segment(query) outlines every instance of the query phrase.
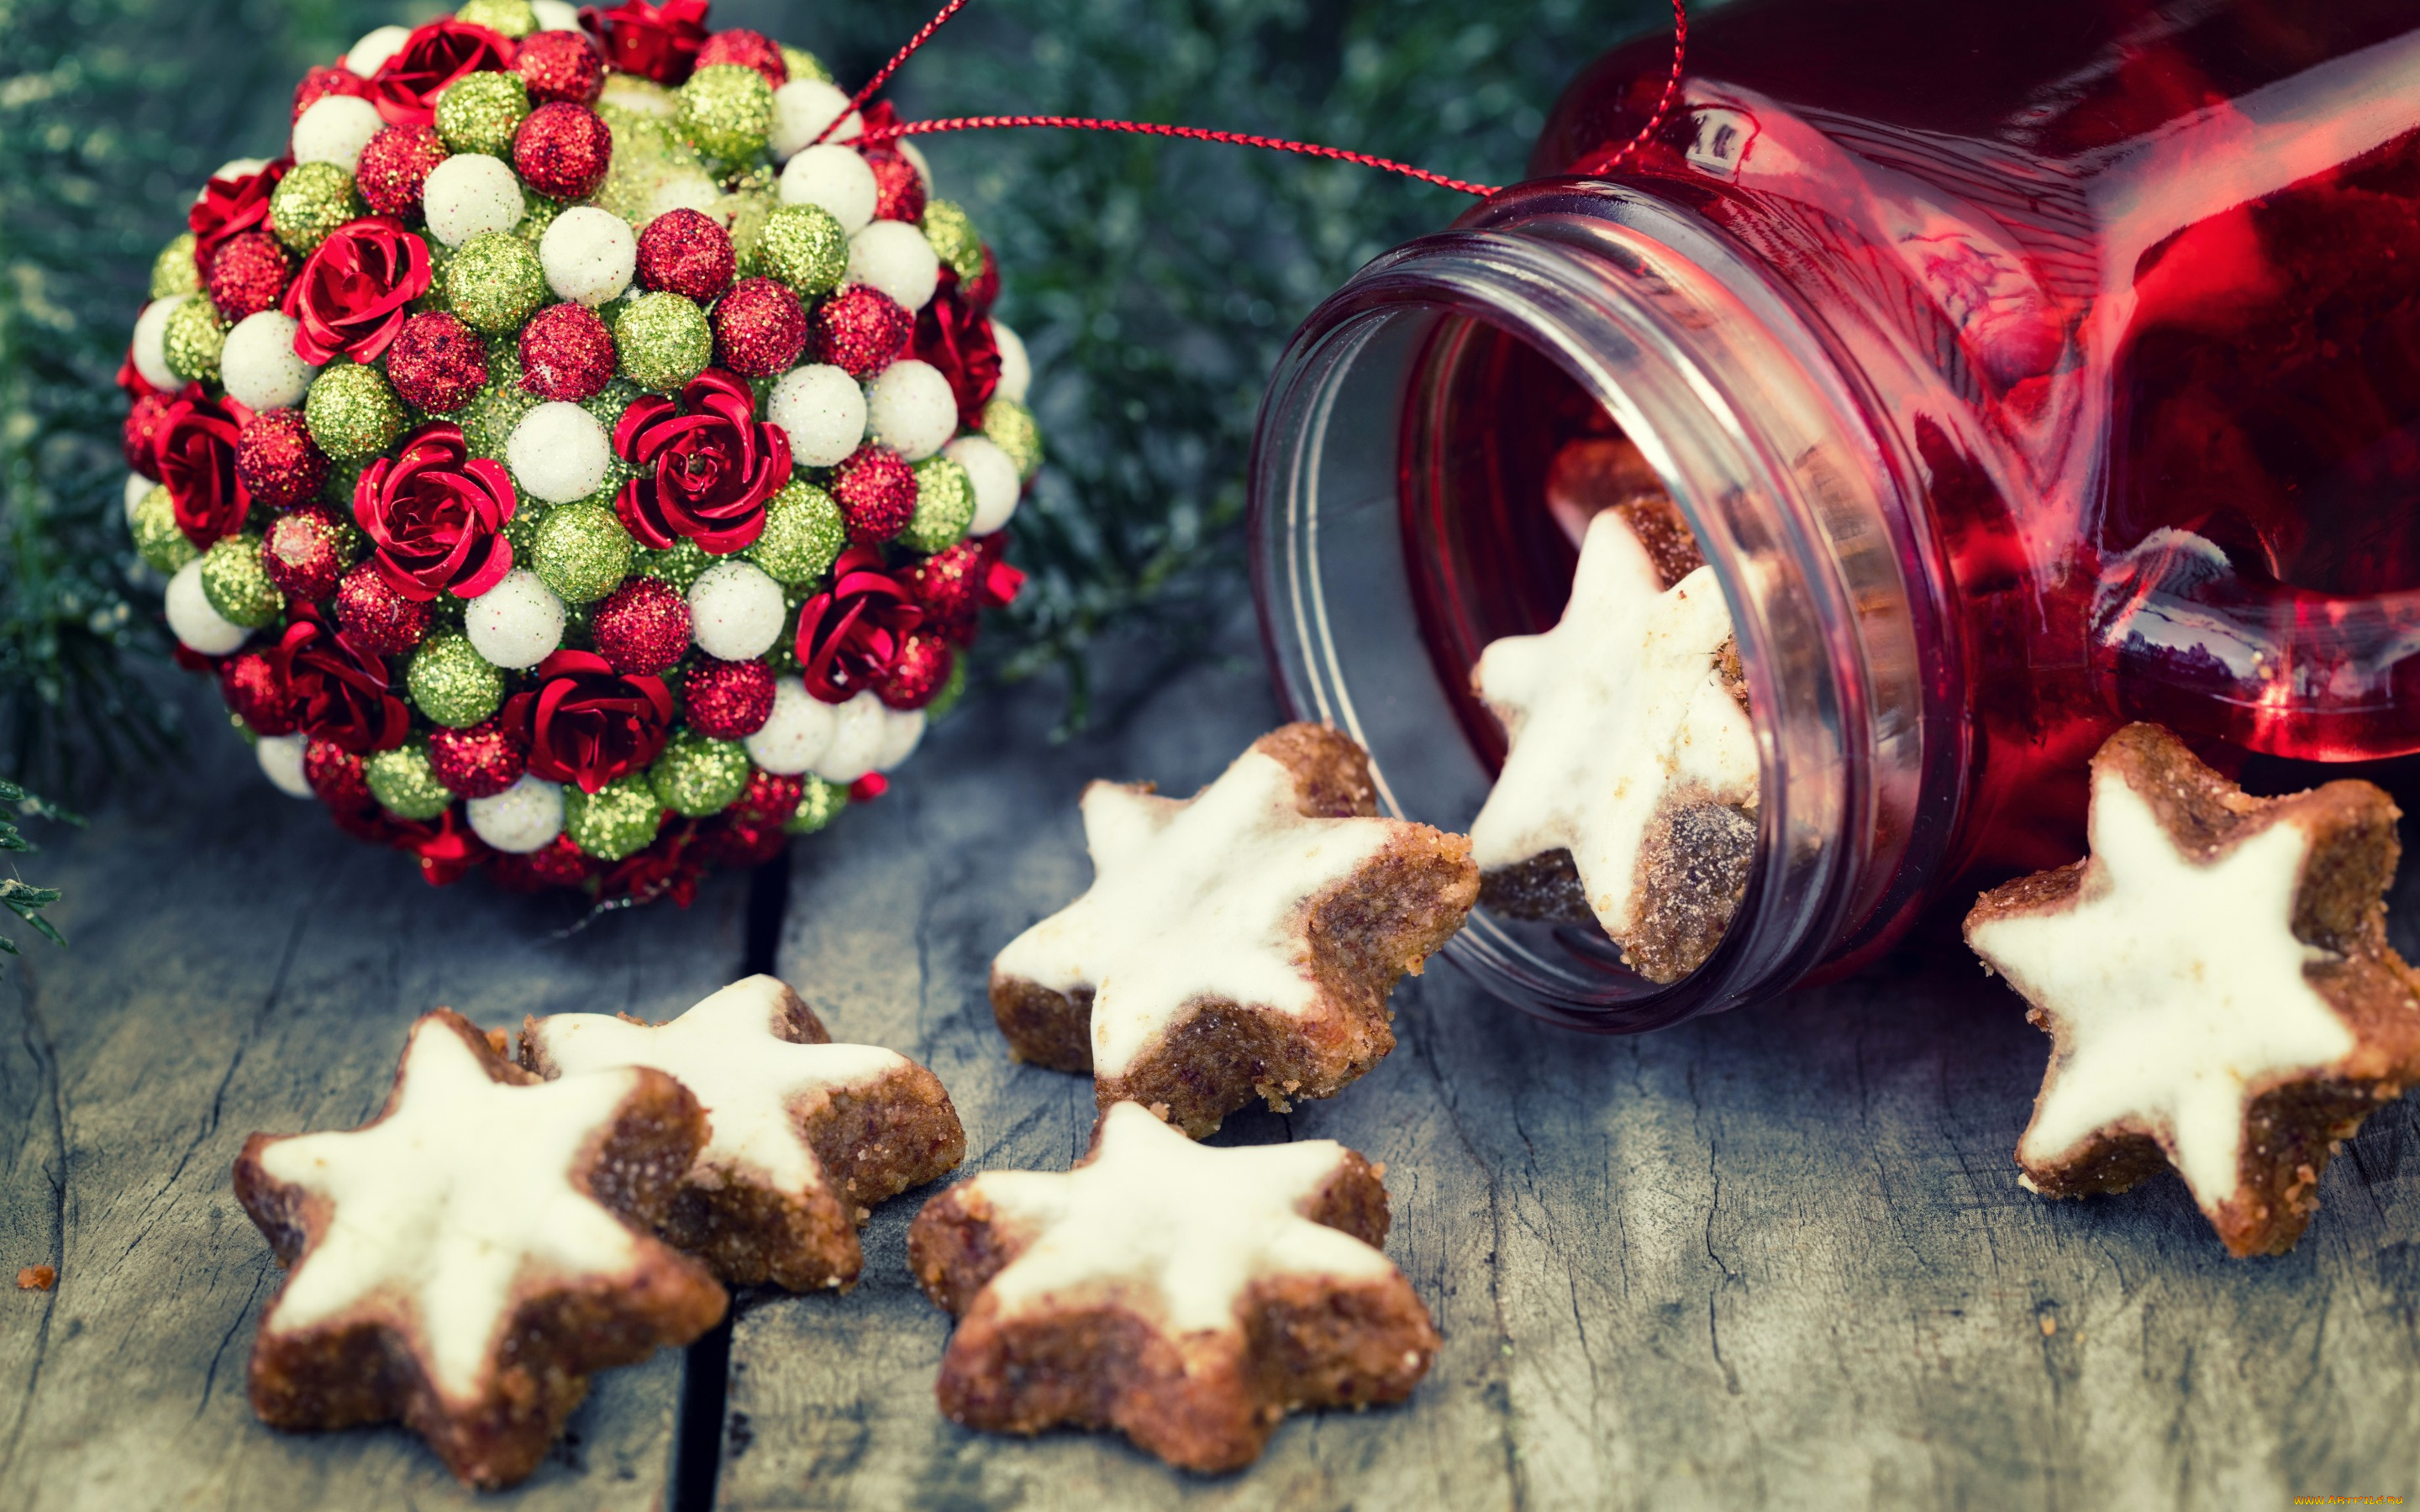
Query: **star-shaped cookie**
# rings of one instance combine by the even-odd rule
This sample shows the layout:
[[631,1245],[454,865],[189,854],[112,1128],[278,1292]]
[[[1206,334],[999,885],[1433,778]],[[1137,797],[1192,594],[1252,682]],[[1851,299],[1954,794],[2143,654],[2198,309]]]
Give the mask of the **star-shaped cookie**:
[[1389,1218],[1381,1171],[1333,1140],[1225,1149],[1194,1145],[1135,1103],[1119,1103],[1103,1113],[1089,1157],[1070,1172],[989,1171],[929,1201],[909,1230],[909,1265],[929,1297],[959,1318],[936,1388],[943,1413],[967,1427],[1029,1435],[1058,1425],[1119,1429],[1140,1446],[1184,1469],[1219,1472],[1250,1463],[1287,1410],[1402,1401],[1428,1370],[1439,1342],[1424,1304],[1381,1250]]
[[797,1291],[853,1285],[863,1263],[857,1230],[875,1204],[954,1170],[964,1156],[964,1132],[947,1094],[932,1072],[891,1049],[835,1043],[813,1011],[780,980],[759,974],[724,988],[662,1026],[598,1014],[570,1013],[526,1019],[520,1047],[523,1065],[550,1078],[628,1066],[650,1067],[675,1078],[701,1101],[712,1124],[710,1136],[682,1179],[659,1226],[663,1238],[707,1261],[721,1279],[735,1284],[773,1283]]
[[2316,1212],[2319,1173],[2366,1117],[2420,1076],[2420,1003],[2412,972],[2385,942],[2383,895],[2397,863],[2397,807],[2370,783],[2346,780],[2278,799],[2249,797],[2158,727],[2137,724],[2115,733],[2092,760],[2088,859],[1984,893],[1965,921],[1968,944],[2031,1004],[2030,1020],[2053,1035],[2053,1057],[2017,1156],[2028,1188],[2052,1197],[2118,1192],[2172,1165],[2231,1252],[2242,1257],[2288,1250]]
[[1258,1094],[1281,1110],[1290,1097],[1330,1097],[1393,1048],[1387,994],[1459,928],[1478,892],[1466,840],[1415,824],[1377,818],[1365,752],[1330,728],[1296,723],[1260,738],[1210,786],[1187,801],[1155,796],[1148,785],[1091,784],[1081,807],[1096,879],[1082,898],[1017,936],[993,962],[990,993],[997,1020],[1016,1057],[1065,1071],[1094,1072],[1100,1107],[1126,1099],[1166,1108],[1170,1119],[1199,1137]]
[[1604,509],[1589,521],[1567,609],[1553,630],[1491,642],[1473,673],[1475,690],[1506,729],[1510,751],[1471,831],[1472,853],[1485,878],[1481,903],[1514,917],[1596,921],[1622,949],[1626,964],[1651,980],[1669,983],[1697,969],[1717,946],[1745,890],[1755,845],[1761,776],[1756,741],[1736,667],[1730,615],[1718,585],[1668,501]]
[[535,1468],[597,1369],[638,1362],[664,1344],[686,1344],[721,1318],[726,1294],[701,1266],[647,1234],[706,1132],[697,1101],[663,1073],[631,1069],[538,1086],[459,1015],[441,1009],[415,1024],[384,1111],[357,1131],[249,1138],[233,1170],[236,1195],[289,1271],[260,1321],[250,1368],[250,1399],[263,1420],[279,1428],[334,1428],[402,1418],[463,1481],[487,1488],[514,1484]]

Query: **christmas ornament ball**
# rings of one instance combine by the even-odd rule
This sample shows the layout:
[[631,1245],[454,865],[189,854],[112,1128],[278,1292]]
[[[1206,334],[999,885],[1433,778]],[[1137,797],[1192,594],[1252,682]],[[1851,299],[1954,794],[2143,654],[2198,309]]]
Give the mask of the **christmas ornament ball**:
[[542,31],[525,40],[516,53],[515,69],[527,93],[534,101],[594,104],[603,87],[605,73],[603,63],[594,47],[576,31]]
[[365,147],[387,125],[370,101],[355,96],[332,94],[321,97],[304,109],[291,126],[290,152],[298,163],[325,162],[354,175]]
[[336,618],[343,631],[374,656],[396,656],[411,650],[427,633],[430,618],[428,604],[398,593],[372,563],[365,563],[351,569],[341,579],[334,601]]
[[[239,430],[234,463],[237,478],[252,492],[255,503],[283,510],[314,497],[325,484],[331,462],[311,439],[302,413],[291,409],[271,409],[257,412]],[[322,593],[307,595],[314,598],[326,595]]]
[[288,408],[301,403],[318,369],[296,354],[294,341],[300,322],[277,310],[268,309],[244,317],[226,334],[220,355],[221,377],[228,396],[255,410]]
[[835,469],[830,491],[848,526],[851,540],[861,545],[876,545],[892,540],[914,518],[919,483],[912,467],[892,450],[869,442],[861,447]]
[[532,111],[527,93],[517,74],[492,70],[466,73],[445,87],[436,100],[434,123],[446,147],[455,153],[476,153],[503,159],[511,154],[517,131]]
[[736,270],[736,252],[730,235],[720,224],[694,208],[675,208],[654,218],[638,235],[638,276],[645,287],[679,295],[701,303],[714,300],[729,287]]
[[479,153],[459,153],[447,157],[427,172],[420,195],[428,231],[446,247],[459,248],[479,235],[510,231],[523,217],[525,207],[519,181],[510,166],[497,156]]
[[460,245],[447,266],[444,287],[447,302],[463,322],[482,333],[492,335],[515,332],[547,297],[548,287],[536,250],[526,240],[503,231],[478,233]]
[[288,596],[314,602],[333,596],[349,562],[349,535],[358,541],[359,533],[325,507],[314,505],[287,511],[273,518],[263,534],[261,560],[264,572],[274,586]]
[[1030,479],[1041,465],[1042,452],[1040,433],[1032,412],[1017,401],[995,396],[983,411],[982,433],[1000,446],[1018,470],[1020,479]]
[[489,797],[506,792],[526,771],[526,746],[520,735],[501,720],[492,719],[461,729],[441,728],[428,736],[429,758],[434,774],[450,792],[466,798]]
[[938,453],[957,430],[958,405],[949,380],[931,364],[911,358],[895,361],[880,372],[866,392],[870,439],[894,450],[909,462],[918,462]]
[[588,794],[576,785],[564,788],[565,831],[583,853],[605,861],[623,860],[643,849],[655,839],[661,823],[663,809],[647,776],[634,773]]
[[846,279],[877,289],[909,313],[923,309],[938,289],[940,262],[931,243],[915,224],[896,220],[876,220],[850,237]]
[[687,596],[695,643],[708,655],[725,660],[744,660],[761,656],[780,640],[788,608],[781,584],[754,563],[739,559],[726,559],[706,569],[690,588]]
[[291,259],[273,237],[264,232],[247,232],[229,239],[220,248],[212,260],[207,284],[209,299],[225,321],[239,322],[253,315],[277,307],[294,270]]
[[636,274],[637,239],[628,223],[612,212],[594,206],[574,206],[563,211],[547,227],[539,242],[541,265],[549,285],[559,298],[591,306],[601,305],[620,297]]
[[180,381],[215,383],[219,378],[221,354],[227,330],[216,307],[207,296],[191,296],[180,301],[170,316],[163,333],[163,356],[171,374]]
[[433,820],[447,811],[455,796],[435,776],[425,743],[411,742],[391,749],[373,753],[363,758],[364,772],[370,794],[380,805],[402,819],[416,821]]
[[422,217],[426,184],[432,174],[449,156],[442,141],[432,125],[389,125],[364,147],[355,168],[357,191],[373,212],[402,221]]
[[802,480],[795,480],[783,488],[768,505],[763,531],[744,554],[779,583],[789,585],[806,584],[825,574],[848,543],[847,526],[837,504],[823,488]]
[[[770,378],[785,372],[802,352],[808,334],[805,310],[798,296],[785,285],[768,277],[753,277],[741,281],[717,303],[713,316],[718,357],[721,365],[745,378]],[[954,401],[950,424],[954,426]]]
[[522,178],[539,193],[559,200],[583,200],[595,192],[609,172],[613,144],[610,131],[603,119],[583,104],[557,100],[539,105],[520,122],[512,144],[512,162]]
[[562,505],[549,512],[537,530],[534,543],[532,565],[547,588],[566,604],[590,604],[611,593],[628,572],[635,543],[612,510],[591,503]]
[[685,715],[692,731],[721,740],[741,740],[759,732],[770,717],[775,696],[775,678],[768,664],[758,659],[729,661],[707,656],[685,671],[682,691]]
[[305,736],[299,733],[258,737],[255,748],[256,761],[262,772],[278,790],[294,798],[308,799],[315,796],[304,771]]
[[[177,523],[173,500],[165,486],[152,486],[137,503],[130,529],[139,557],[156,571],[168,575],[178,575],[186,564],[196,561],[199,553]],[[177,638],[186,640],[181,631]]]
[[1021,338],[1003,322],[994,319],[990,326],[1001,361],[1001,372],[995,394],[1020,406],[1027,401],[1032,377],[1031,360]]
[[774,88],[757,69],[742,63],[708,63],[699,66],[678,91],[677,130],[706,158],[728,162],[750,159],[764,150],[775,117]]
[[743,742],[752,761],[766,771],[781,775],[795,775],[809,772],[828,749],[837,727],[837,706],[814,698],[795,674],[776,678],[771,708],[763,725]]
[[966,536],[976,509],[975,495],[967,472],[955,461],[938,455],[915,464],[916,494],[912,517],[896,537],[899,543],[926,555],[945,549]]
[[[780,196],[785,204],[818,208],[832,217],[845,237],[871,224],[879,191],[877,180],[861,153],[844,146],[828,143],[802,148],[785,163],[780,180]],[[799,87],[795,82],[783,91]]]
[[602,486],[613,463],[612,442],[598,421],[578,404],[553,399],[532,408],[512,429],[506,446],[506,461],[516,485],[528,495],[550,503],[568,503],[588,498]]
[[836,217],[816,205],[795,203],[778,206],[766,216],[753,246],[754,270],[787,285],[802,298],[813,299],[827,294],[838,285],[848,265],[848,239]]
[[271,579],[261,561],[261,538],[249,532],[222,537],[203,552],[199,564],[202,588],[210,607],[226,622],[249,629],[264,627],[276,620],[286,605],[285,595]]
[[718,813],[737,800],[748,785],[752,768],[745,749],[737,742],[710,738],[691,729],[673,737],[649,771],[648,780],[662,806],[688,817],[704,817]]
[[412,316],[403,323],[386,352],[385,371],[399,398],[413,408],[434,413],[450,413],[467,406],[490,380],[485,343],[452,312],[429,311]]
[[412,703],[436,725],[458,729],[479,724],[495,713],[502,703],[504,688],[502,671],[479,654],[466,635],[446,631],[427,636],[411,657],[406,682]]
[[563,833],[566,810],[563,788],[526,773],[500,794],[469,799],[465,814],[474,833],[490,847],[510,855],[523,855],[539,850]]
[[620,374],[642,389],[661,393],[674,392],[706,369],[713,353],[713,332],[706,316],[694,301],[676,293],[657,290],[628,303],[613,322],[613,335],[620,360]]
[[1020,501],[1023,485],[1016,464],[998,444],[983,435],[958,437],[946,445],[941,454],[965,471],[974,493],[975,511],[967,530],[970,535],[988,535],[1007,526]]
[[342,362],[324,368],[309,388],[304,408],[305,421],[313,440],[331,459],[349,460],[371,457],[395,444],[406,418],[390,383],[376,368]]
[[789,439],[794,461],[808,467],[832,468],[854,453],[866,435],[869,407],[864,390],[846,371],[826,363],[794,368],[776,382],[767,404],[768,418],[783,428]]
[[892,739],[890,711],[872,691],[863,691],[836,706],[832,737],[814,764],[814,774],[828,781],[848,784],[878,769],[879,760]]
[[308,255],[337,227],[358,217],[365,208],[355,191],[352,174],[331,162],[299,162],[285,174],[271,195],[269,218],[271,228],[280,241],[299,255]]
[[157,300],[174,295],[198,292],[202,285],[200,271],[195,266],[194,254],[196,238],[188,230],[171,239],[155,257],[150,273],[148,287],[150,299]]
[[566,605],[534,570],[517,565],[493,588],[467,604],[464,613],[465,633],[479,655],[501,669],[524,670],[535,667],[561,645],[568,618]]
[[681,591],[663,579],[649,575],[630,577],[597,606],[591,617],[591,637],[597,652],[616,671],[629,676],[659,673],[677,662],[690,646],[693,625],[691,610]]
[[170,631],[182,645],[205,656],[226,656],[240,647],[250,633],[246,628],[226,619],[212,606],[204,589],[202,563],[198,553],[177,571],[167,584],[163,602]]
[[131,337],[129,356],[139,375],[151,389],[172,393],[180,386],[178,378],[166,364],[165,339],[167,324],[180,306],[200,296],[194,293],[178,293],[153,299],[139,314]]

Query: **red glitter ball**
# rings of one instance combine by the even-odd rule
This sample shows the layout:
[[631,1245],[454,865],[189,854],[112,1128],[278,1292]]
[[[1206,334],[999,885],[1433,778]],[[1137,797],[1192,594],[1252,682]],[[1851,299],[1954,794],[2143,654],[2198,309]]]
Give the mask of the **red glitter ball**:
[[428,176],[449,154],[433,125],[388,126],[374,136],[364,149],[357,164],[356,185],[365,201],[375,212],[400,220],[416,220],[422,215],[424,185]]
[[949,680],[956,654],[944,635],[914,630],[905,637],[898,655],[890,671],[874,685],[876,695],[886,705],[898,710],[921,709],[937,696]]
[[346,566],[345,524],[324,506],[313,505],[285,513],[271,521],[263,538],[261,556],[263,570],[278,590],[301,599],[321,601],[335,593]]
[[725,812],[733,821],[745,824],[778,825],[787,821],[795,812],[803,796],[804,783],[801,777],[774,774],[759,768],[752,770],[748,787]]
[[484,343],[455,316],[444,312],[427,312],[411,316],[403,323],[386,355],[387,374],[398,394],[411,405],[429,412],[451,412],[468,404],[489,378]]
[[300,409],[281,409],[257,412],[239,430],[234,465],[238,479],[250,490],[255,501],[272,508],[283,508],[314,497],[327,479],[331,462],[312,438]]
[[875,772],[866,774],[849,784],[848,792],[851,803],[865,803],[873,801],[883,795],[888,790],[889,780],[884,774]]
[[704,304],[729,288],[736,270],[736,254],[729,235],[718,223],[693,208],[675,208],[655,218],[638,237],[637,270],[640,281],[648,288],[679,294]]
[[513,144],[512,160],[520,176],[541,193],[559,200],[584,200],[604,181],[612,159],[612,133],[601,118],[584,104],[559,100],[539,105],[521,122]]
[[684,596],[662,579],[639,575],[627,580],[597,606],[591,622],[594,649],[616,672],[628,676],[658,673],[679,659],[690,643],[693,623]]
[[340,812],[354,812],[375,805],[367,786],[363,758],[326,739],[311,739],[305,745],[303,769],[306,782],[325,805]]
[[686,719],[693,730],[713,739],[742,740],[763,729],[774,706],[775,678],[767,663],[754,659],[729,661],[705,657],[685,675],[682,689]]
[[547,31],[534,34],[522,39],[513,64],[533,103],[564,102],[592,104],[600,95],[606,69],[593,44],[581,32]]
[[527,747],[520,734],[506,728],[499,719],[494,718],[467,729],[437,729],[428,736],[428,754],[433,774],[444,787],[465,798],[480,798],[498,795],[513,785],[526,769]]
[[600,393],[615,372],[616,353],[609,328],[595,311],[579,303],[564,302],[541,309],[520,332],[519,354],[523,372],[521,388],[550,400],[578,402]]
[[496,854],[489,863],[491,875],[498,885],[513,891],[535,892],[550,887],[578,887],[589,874],[593,863],[566,834],[560,834],[538,850],[525,854]]
[[861,381],[871,378],[896,359],[906,347],[914,332],[915,317],[892,299],[865,284],[847,285],[817,307],[809,322],[816,360],[838,366]]
[[340,66],[320,65],[310,68],[295,90],[290,120],[298,120],[302,114],[319,100],[331,96],[367,97],[370,91],[367,81]]
[[335,613],[342,628],[378,655],[396,655],[419,643],[427,631],[430,615],[429,605],[399,594],[378,571],[373,562],[353,568],[342,578],[335,598]]
[[267,232],[245,232],[224,242],[212,262],[208,281],[209,297],[225,320],[235,321],[277,306],[292,275],[292,264],[273,235]]
[[220,687],[225,705],[257,734],[271,737],[290,733],[297,728],[290,688],[275,662],[264,652],[255,651],[226,659],[219,669]]
[[806,343],[808,328],[806,310],[793,290],[770,278],[755,277],[740,282],[716,307],[713,321],[721,365],[747,378],[770,378],[784,372],[796,363]]
[[915,165],[894,147],[885,146],[861,149],[876,180],[877,192],[875,218],[917,223],[922,221],[927,198],[923,179]]
[[121,438],[124,457],[131,469],[156,482],[160,475],[155,455],[156,443],[168,411],[175,402],[174,394],[155,393],[135,398],[122,427]]
[[848,525],[852,541],[860,545],[874,545],[892,539],[913,517],[918,484],[913,470],[896,452],[868,441],[836,467],[831,492]]
[[761,33],[743,28],[734,28],[709,36],[698,53],[694,66],[697,69],[715,65],[740,65],[755,69],[774,89],[788,82],[787,65],[778,45]]

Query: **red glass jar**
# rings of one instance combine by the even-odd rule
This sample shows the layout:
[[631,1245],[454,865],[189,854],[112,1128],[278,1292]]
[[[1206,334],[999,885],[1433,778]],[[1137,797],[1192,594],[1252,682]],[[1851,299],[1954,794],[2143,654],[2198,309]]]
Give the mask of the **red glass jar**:
[[1979,874],[2059,864],[2080,854],[2086,758],[2124,719],[2162,720],[2211,749],[2336,762],[2420,751],[2420,5],[2372,0],[1753,0],[1714,12],[1694,30],[1681,102],[1642,150],[1615,164],[1664,89],[1669,43],[1645,39],[1591,64],[1557,106],[1523,184],[1362,270],[1298,331],[1264,400],[1253,467],[1255,581],[1282,697],[1363,739],[1397,812],[1466,829],[1500,758],[1500,734],[1468,693],[1469,670],[1489,640],[1550,626],[1566,596],[1576,552],[1544,501],[1547,464],[1574,438],[1616,427],[1639,447],[1691,521],[1731,605],[1763,763],[1756,873],[1723,946],[1693,977],[1661,989],[1629,975],[1595,933],[1479,917],[1449,951],[1499,995],[1560,1021],[1642,1029],[1857,965]]

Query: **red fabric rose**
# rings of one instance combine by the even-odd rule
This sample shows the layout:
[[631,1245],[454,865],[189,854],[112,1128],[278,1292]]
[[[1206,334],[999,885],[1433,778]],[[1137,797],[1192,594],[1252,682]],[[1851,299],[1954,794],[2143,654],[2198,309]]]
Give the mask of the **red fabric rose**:
[[429,290],[432,268],[425,240],[384,217],[365,217],[338,227],[311,255],[283,298],[283,312],[299,322],[293,348],[306,362],[322,365],[340,354],[366,365],[384,353],[410,314],[409,305]]
[[673,702],[661,678],[652,675],[623,676],[594,653],[559,649],[538,667],[539,687],[509,699],[503,717],[504,727],[523,732],[528,744],[528,772],[549,781],[576,784],[592,795],[617,779],[645,769],[662,752],[673,717]]
[[944,268],[937,293],[917,315],[911,355],[938,369],[949,382],[957,403],[961,428],[980,433],[984,409],[997,392],[1002,363],[989,322],[962,295],[954,270]]
[[895,664],[907,635],[922,624],[925,613],[908,586],[883,570],[880,550],[860,546],[844,552],[833,566],[831,586],[804,602],[799,611],[796,651],[806,690],[826,702],[842,702],[880,680]]
[[376,548],[375,563],[380,578],[404,597],[425,602],[446,591],[467,600],[489,591],[511,569],[514,555],[502,529],[515,513],[516,497],[505,467],[490,459],[471,457],[460,427],[442,421],[427,425],[409,440],[397,456],[375,460],[358,480],[353,505],[354,517]]
[[787,435],[779,427],[754,419],[753,394],[746,382],[722,369],[708,369],[683,388],[677,401],[650,393],[628,405],[613,436],[616,454],[641,472],[625,482],[616,501],[617,515],[633,535],[653,549],[670,549],[681,536],[692,539],[708,554],[733,553],[752,544],[762,532],[767,502],[791,478],[792,463]]
[[709,8],[707,0],[667,0],[659,6],[647,0],[629,0],[611,9],[589,6],[579,12],[582,27],[598,39],[608,63],[614,69],[644,76],[661,85],[677,85],[687,79],[708,35],[703,23]]
[[685,909],[692,903],[697,885],[707,866],[699,840],[701,825],[698,820],[683,819],[669,825],[648,847],[607,868],[599,878],[598,902],[609,903],[627,896],[634,903],[644,904],[667,897]]
[[532,893],[550,887],[577,887],[583,883],[596,864],[566,835],[559,835],[536,851],[525,854],[497,853],[489,862],[490,875],[497,885],[510,891]]
[[516,44],[490,29],[447,17],[431,22],[414,30],[403,46],[381,65],[370,82],[369,96],[382,118],[391,125],[420,126],[433,124],[436,98],[452,83],[472,72],[511,69]]
[[314,606],[297,605],[278,643],[265,654],[288,691],[290,720],[316,741],[324,741],[355,755],[399,747],[410,731],[410,710],[391,690],[387,662],[348,633],[338,632],[322,621]]
[[450,807],[433,821],[410,821],[387,815],[388,844],[417,858],[425,880],[431,886],[442,887],[458,880],[493,853],[468,826],[467,819],[458,808]]
[[188,227],[195,237],[194,258],[197,272],[206,280],[220,246],[231,237],[254,229],[267,230],[271,195],[292,163],[291,158],[281,158],[255,172],[224,178],[215,177],[209,180],[201,197],[188,209]]
[[179,530],[195,548],[205,549],[223,537],[239,532],[252,503],[252,494],[236,469],[237,446],[242,420],[229,408],[190,392],[173,402],[161,419],[156,432],[152,455],[161,483],[168,488]]

